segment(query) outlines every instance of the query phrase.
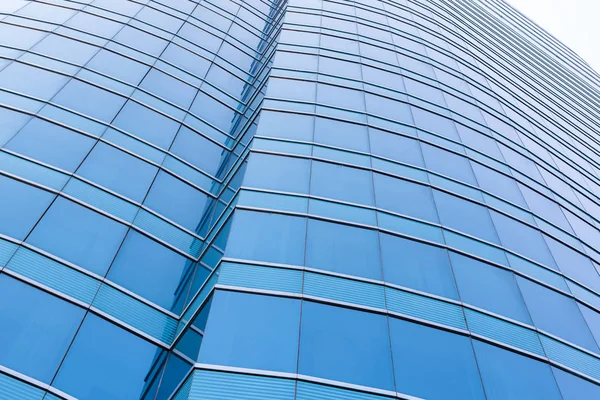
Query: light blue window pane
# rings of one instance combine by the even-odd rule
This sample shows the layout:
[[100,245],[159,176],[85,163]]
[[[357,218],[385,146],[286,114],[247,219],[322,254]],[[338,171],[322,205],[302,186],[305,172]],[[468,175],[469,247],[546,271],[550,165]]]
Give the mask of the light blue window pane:
[[46,383],[50,383],[84,315],[84,310],[5,275],[0,275],[0,323],[3,327],[0,331],[0,364],[28,376]]
[[300,300],[267,296],[218,291],[214,296],[199,357],[200,362],[212,364],[286,372],[295,372],[297,363],[299,326],[300,322]]
[[54,73],[38,68],[16,62],[14,62],[0,72],[0,87],[42,99],[43,100],[48,100],[61,89],[62,86],[68,81],[68,77]]
[[319,216],[346,221],[359,223],[373,226],[377,226],[376,213],[374,210],[348,205],[313,199],[309,199],[309,214],[315,216]]
[[412,112],[415,122],[415,126],[421,129],[437,134],[446,138],[458,141],[460,140],[455,125],[452,120],[438,114],[430,112],[418,107],[411,107]]
[[42,40],[35,46],[31,50],[60,60],[78,65],[83,65],[100,49],[80,41],[71,39],[54,34],[50,34]]
[[433,400],[462,399],[485,399],[470,339],[464,336],[393,318],[390,318],[390,332],[392,344],[392,350],[397,391],[420,398]]
[[126,227],[98,213],[63,198],[58,198],[52,205],[30,235],[26,241],[31,244],[64,259],[100,275],[104,275],[126,232]]
[[546,331],[563,339],[581,346],[595,352],[599,352],[598,346],[593,338],[589,329],[574,299],[565,296],[550,289],[544,287],[522,277],[516,277],[520,288],[534,324],[539,329]]
[[[307,212],[308,202],[307,198],[291,195],[285,195],[245,190],[240,191],[237,204],[241,206],[258,207],[282,211]],[[324,203],[332,204],[333,203],[325,202]]]
[[553,201],[524,185],[519,184],[519,187],[532,212],[566,230],[571,233],[572,230],[559,205]]
[[368,156],[360,154],[348,152],[349,151],[335,149],[319,146],[313,146],[313,158],[319,158],[326,159],[354,165],[366,167],[370,167],[370,159]]
[[561,393],[564,400],[572,400],[589,399],[600,398],[600,386],[555,367],[551,367]]
[[419,143],[418,141],[407,137],[384,131],[372,128],[369,128],[370,141],[372,154],[384,157],[407,164],[423,167],[424,163]]
[[[115,53],[106,49],[101,49],[88,63],[86,67],[103,73],[110,76],[134,85],[137,85],[145,75],[149,69],[149,67],[132,59]],[[77,15],[87,15],[82,13],[81,13]]]
[[21,182],[0,175],[0,217],[0,233],[22,241],[34,226],[50,204],[54,196],[53,194]]
[[390,120],[413,125],[413,120],[410,108],[408,104],[384,97],[367,93],[365,94],[366,108],[368,113],[374,115],[383,117]]
[[329,119],[317,117],[315,123],[315,127],[314,142],[364,152],[369,152],[369,145],[367,133],[367,126]]
[[77,171],[77,174],[107,188],[123,195],[135,201],[142,201],[157,172],[157,168],[133,156],[104,143],[98,143]]
[[310,169],[310,161],[303,159],[270,155],[257,153],[252,153],[249,158],[247,168],[245,173],[243,185],[248,187],[268,189],[296,193],[308,193]]
[[300,140],[303,141],[311,141],[313,137],[314,117],[305,115],[264,110],[261,113],[258,127],[257,136],[261,136],[279,138]]
[[209,208],[207,202],[208,196],[204,193],[176,178],[172,175],[160,170],[152,185],[144,202],[146,206],[188,229],[194,231],[198,228],[202,220],[208,217],[208,212]]
[[311,180],[311,194],[324,197],[366,205],[373,205],[373,192],[372,173],[369,171],[328,163],[314,161],[312,165]]
[[493,170],[478,163],[472,162],[472,166],[479,185],[481,188],[504,199],[521,206],[527,208],[527,205],[514,179]]
[[179,123],[159,113],[130,100],[125,105],[114,120],[113,125],[162,148],[167,149],[173,140],[179,127]]
[[447,245],[452,248],[455,248],[503,265],[508,265],[507,257],[505,251],[501,249],[477,240],[447,230],[443,230],[443,234]]
[[521,355],[494,346],[489,344],[474,340],[474,347],[487,399],[492,400],[560,400],[561,396],[548,365]]
[[[332,106],[350,110],[361,111],[365,110],[364,92],[343,87],[323,84],[319,83],[317,86],[317,102],[320,104]],[[296,92],[299,89],[295,88],[290,89],[292,93]]]
[[424,143],[421,145],[426,166],[429,170],[455,179],[472,185],[477,185],[476,181],[471,168],[470,163],[467,158],[458,155],[431,145]]
[[139,337],[118,327],[111,323],[92,314],[88,314],[83,323],[54,381],[53,386],[76,397],[92,400],[105,400],[109,398],[117,400],[128,400],[140,397],[146,385],[145,379],[150,370],[157,355],[158,348]]
[[530,324],[531,322],[513,273],[511,272],[450,251],[450,257],[461,300],[466,303],[522,322]]
[[430,187],[376,173],[373,175],[375,190],[376,203],[377,207],[412,217],[436,223],[438,222],[437,214],[433,200],[431,189]]
[[544,239],[549,247],[553,257],[560,270],[566,275],[576,280],[586,286],[600,293],[600,277],[596,269],[589,258],[544,234]]
[[304,291],[305,295],[320,297],[348,303],[356,304],[374,308],[385,309],[385,298],[383,286],[359,281],[310,272],[305,272],[303,281]]
[[457,124],[457,129],[462,141],[465,145],[469,146],[480,152],[496,159],[503,160],[502,155],[494,139],[480,132],[460,124]]
[[534,260],[553,269],[556,269],[556,265],[540,232],[534,229],[529,227],[522,223],[494,211],[491,211],[490,213],[498,234],[503,245],[507,248]]
[[[600,313],[580,303],[577,303],[578,306],[589,328],[597,343],[600,341]],[[596,306],[596,304],[592,304]]]
[[309,219],[306,246],[306,266],[346,274],[359,276],[374,279],[381,279],[381,269],[379,257],[378,233],[374,230],[364,229],[336,223],[326,222],[314,219]]
[[378,388],[392,390],[394,389],[388,327],[386,316],[310,302],[303,302],[298,373],[311,376]]
[[517,256],[507,253],[507,257],[513,269],[523,273],[541,281],[564,291],[569,292],[565,279],[559,274]]
[[306,231],[306,219],[276,214],[243,211],[239,210],[235,214],[226,251],[228,257],[261,261],[284,263],[296,265],[302,265],[304,260],[304,246]]
[[224,149],[195,132],[183,126],[179,131],[171,148],[171,152],[206,172],[213,175],[216,173],[223,155]]
[[498,239],[487,208],[469,201],[457,197],[434,189],[433,192],[441,223],[446,226],[493,243],[498,243]]
[[3,122],[1,127],[0,125],[0,147],[5,145],[27,122],[31,118],[29,115],[22,113],[3,108],[0,108],[0,118]]
[[140,85],[141,88],[145,89],[151,93],[177,105],[185,109],[189,107],[197,91],[195,88],[173,77],[153,68],[148,73]]
[[68,171],[72,172],[76,169],[92,147],[96,140],[91,138],[37,118],[30,121],[6,146],[6,148],[21,154]]
[[447,253],[444,249],[419,242],[382,233],[380,237],[384,279],[388,282],[399,285],[449,298],[458,299]]
[[108,279],[129,290],[169,310],[173,304],[177,288],[180,283],[182,274],[189,262],[186,258],[132,229],[123,242],[107,276]]
[[63,106],[79,112],[87,116],[107,122],[111,121],[125,102],[124,98],[94,86],[82,82],[77,80],[70,80],[56,95],[52,100],[56,103]]

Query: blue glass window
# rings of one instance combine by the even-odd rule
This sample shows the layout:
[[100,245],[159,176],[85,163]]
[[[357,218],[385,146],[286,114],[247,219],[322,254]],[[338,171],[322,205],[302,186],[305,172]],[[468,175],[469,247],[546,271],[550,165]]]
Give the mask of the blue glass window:
[[197,133],[183,126],[179,131],[171,148],[171,151],[185,160],[214,176],[219,167],[219,163],[221,160],[224,149]]
[[17,62],[13,62],[0,72],[0,87],[8,89],[46,100],[52,98],[57,92],[67,81],[68,77],[47,71],[43,69],[37,68]]
[[445,117],[422,109],[417,107],[411,107],[416,126],[427,131],[435,133],[446,138],[458,141],[460,140],[455,125],[451,119]]
[[[364,111],[365,107],[364,92],[348,88],[318,83],[317,88],[317,102],[321,104],[329,105],[346,109],[360,111]],[[295,85],[294,87],[290,88],[292,92],[296,92],[298,90]]]
[[552,375],[549,365],[494,346],[474,339],[474,347],[487,399],[492,400],[560,400],[561,396]]
[[421,147],[427,168],[438,173],[472,185],[478,185],[473,174],[470,163],[467,158],[458,155],[434,146],[423,143]]
[[79,65],[84,65],[99,49],[94,46],[86,44],[80,41],[71,39],[54,34],[50,34],[33,47],[32,51],[47,55],[67,62]]
[[104,143],[99,142],[90,153],[77,172],[81,176],[91,180],[98,184],[121,194],[135,201],[141,202],[144,198],[157,172],[156,167],[144,161]]
[[0,147],[2,146],[12,138],[27,122],[31,117],[31,116],[8,109],[0,108],[0,120],[2,120],[2,126],[0,126]]
[[574,299],[565,296],[559,293],[521,277],[517,277],[517,280],[532,319],[536,327],[593,351],[598,353],[599,349],[592,336]]
[[160,170],[144,202],[145,205],[177,223],[195,232],[208,210],[207,203],[207,195],[166,172]]
[[[149,69],[149,67],[132,59],[117,54],[106,49],[101,49],[85,66],[124,81],[133,85],[137,85],[145,75]],[[86,15],[83,13],[79,13],[76,15]]]
[[259,125],[258,129],[257,136],[262,136],[297,140],[304,141],[311,141],[313,137],[314,117],[310,116],[291,113],[276,112],[263,110],[260,115]]
[[179,123],[159,113],[130,100],[125,105],[113,122],[114,125],[140,138],[150,142],[164,149],[169,147],[179,127]]
[[487,208],[469,201],[434,189],[433,192],[441,223],[446,226],[474,236],[494,243],[498,243],[498,239]]
[[473,161],[472,165],[474,172],[480,187],[489,192],[518,205],[527,208],[527,205],[514,179],[506,176],[480,164]]
[[450,251],[450,256],[461,300],[466,303],[479,307],[492,312],[530,324],[531,322],[513,273],[466,256]]
[[427,186],[380,174],[374,173],[374,180],[376,205],[381,208],[402,214],[421,219],[438,223],[437,214],[433,200],[431,188]]
[[68,82],[56,95],[53,99],[53,102],[79,112],[83,114],[106,122],[110,122],[121,108],[125,102],[124,98],[92,85],[73,79]]
[[467,399],[472,400],[485,399],[470,339],[464,336],[393,318],[389,318],[396,387],[398,392],[430,400]]
[[389,98],[368,93],[365,94],[366,108],[368,113],[386,118],[395,121],[408,124],[413,124],[413,120],[410,108],[408,104],[394,100]]
[[371,145],[371,150],[373,154],[411,165],[423,167],[424,163],[419,143],[418,141],[407,137],[371,128],[369,128],[370,141]]
[[509,249],[526,256],[551,268],[556,269],[556,265],[540,232],[522,223],[495,211],[490,211],[491,216],[502,244]]
[[560,207],[557,203],[534,191],[525,185],[519,184],[519,187],[528,205],[532,212],[566,230],[572,233],[572,230],[567,220]]
[[369,152],[369,144],[367,134],[367,127],[363,125],[355,124],[324,118],[317,117],[315,123],[314,142],[364,152]]
[[54,124],[35,118],[25,125],[17,135],[11,139],[6,148],[24,155],[55,166],[62,169],[72,172],[77,168],[94,144],[95,140],[91,138]]
[[555,367],[551,367],[553,372],[562,396],[563,400],[571,400],[594,399],[600,398],[600,386],[597,385],[569,373]]
[[186,109],[191,105],[197,90],[191,86],[181,81],[158,70],[153,68],[148,73],[145,77],[140,86],[151,93]]
[[64,259],[103,276],[111,262],[126,232],[126,227],[110,219],[87,208],[60,197],[52,205],[30,235],[27,240],[31,244]]
[[464,144],[471,147],[480,152],[496,159],[503,160],[502,155],[495,140],[491,137],[460,124],[456,124],[458,132]]
[[5,275],[0,275],[0,339],[0,364],[43,382],[50,383],[84,315],[84,310],[58,298],[30,286]]
[[373,205],[373,188],[372,173],[369,171],[329,163],[313,161],[311,176],[311,194],[318,196],[366,205]]
[[306,220],[302,218],[275,214],[245,211],[237,211],[235,214],[228,242],[226,255],[234,258],[302,265],[304,260],[304,245],[306,233]]
[[386,316],[310,302],[303,302],[298,373],[311,376],[378,388],[390,390],[394,389],[388,327]]
[[596,269],[589,258],[544,234],[544,238],[560,270],[565,274],[570,277],[600,293],[600,277]]
[[578,306],[592,334],[596,341],[596,343],[600,343],[600,313],[580,303],[577,303]]
[[0,175],[0,233],[19,240],[24,240],[25,238],[49,205],[54,197],[54,195],[50,193],[10,178]]
[[73,396],[90,400],[128,400],[140,398],[146,384],[145,379],[153,366],[157,354],[158,348],[133,334],[118,327],[111,323],[92,314],[88,314],[83,323],[53,383],[53,386]]
[[375,279],[381,279],[381,268],[379,260],[379,248],[377,231],[354,227],[342,224],[326,222],[309,218],[306,245],[306,265],[309,267],[327,270],[340,273]]
[[287,372],[296,372],[298,348],[298,340],[300,321],[300,301],[286,298],[218,291],[214,296],[198,361],[204,363]]
[[189,261],[184,257],[136,231],[130,229],[113,263],[107,276],[108,279],[136,293],[169,310],[173,304],[175,294],[183,274]]
[[244,177],[244,186],[298,193],[308,193],[310,169],[310,160],[290,157],[277,156],[257,153],[252,153],[249,158],[248,165]]
[[388,282],[449,298],[457,299],[456,289],[447,253],[445,249],[415,241],[382,233],[380,237],[384,279]]

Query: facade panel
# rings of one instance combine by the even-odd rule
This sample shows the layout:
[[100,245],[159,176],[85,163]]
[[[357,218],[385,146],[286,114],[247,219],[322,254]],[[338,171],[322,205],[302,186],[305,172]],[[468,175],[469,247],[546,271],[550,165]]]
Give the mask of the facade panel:
[[600,77],[583,60],[501,0],[122,0],[9,0],[0,7],[0,398],[105,400],[230,399],[432,399],[591,399],[600,397]]

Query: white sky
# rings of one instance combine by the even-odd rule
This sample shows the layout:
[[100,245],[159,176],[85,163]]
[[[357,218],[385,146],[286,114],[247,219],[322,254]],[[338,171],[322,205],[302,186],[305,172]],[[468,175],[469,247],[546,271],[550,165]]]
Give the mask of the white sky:
[[600,73],[600,0],[506,0],[512,5],[570,48],[582,58],[593,68]]

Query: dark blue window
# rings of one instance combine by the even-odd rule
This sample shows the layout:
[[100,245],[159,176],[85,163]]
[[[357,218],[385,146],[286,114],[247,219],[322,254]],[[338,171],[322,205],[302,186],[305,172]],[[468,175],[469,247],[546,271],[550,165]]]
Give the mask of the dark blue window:
[[144,391],[146,377],[149,373],[158,354],[158,348],[142,339],[93,314],[88,314],[81,327],[54,381],[53,386],[73,396],[90,400],[129,400],[139,398]]
[[50,383],[84,315],[84,310],[76,306],[5,275],[0,275],[0,343],[0,364],[43,382]]
[[123,225],[112,220],[85,207],[72,202],[63,198],[58,198],[50,208],[28,238],[27,241],[33,245],[100,275],[104,275],[126,232],[127,228]]
[[300,349],[298,373],[327,379],[390,390],[394,389],[387,318],[381,315],[325,305],[311,302],[304,302],[302,310],[302,324],[300,338]]
[[361,204],[368,205],[373,205],[373,188],[372,173],[368,171],[329,163],[313,161],[312,165],[311,180],[311,194],[328,198]]
[[214,296],[199,357],[199,361],[204,363],[287,372],[296,372],[298,348],[298,340],[300,321],[300,300],[267,296],[218,291]]
[[429,400],[466,399],[473,400],[485,398],[470,339],[460,335],[397,319],[390,318],[390,329],[396,386],[398,392]]

